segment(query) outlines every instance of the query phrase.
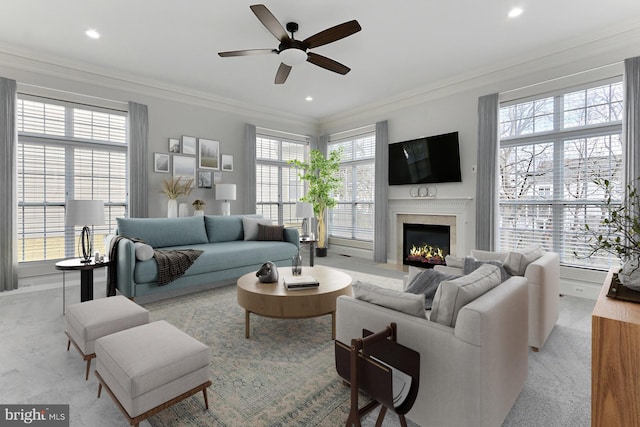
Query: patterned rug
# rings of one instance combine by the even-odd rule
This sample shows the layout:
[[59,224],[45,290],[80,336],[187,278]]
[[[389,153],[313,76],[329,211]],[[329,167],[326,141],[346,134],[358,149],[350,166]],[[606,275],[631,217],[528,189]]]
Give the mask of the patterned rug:
[[[145,304],[153,320],[166,320],[210,347],[211,357],[210,367],[212,386],[208,388],[209,411],[204,411],[203,394],[198,394],[148,419],[152,426],[332,426],[343,425],[347,419],[350,403],[349,391],[335,371],[333,342],[331,338],[331,316],[297,320],[280,320],[251,315],[251,339],[244,338],[245,312],[237,303],[235,284],[225,287],[153,303]],[[348,271],[354,281],[360,280],[401,290],[401,280]],[[366,402],[366,398],[361,396],[360,407]]]

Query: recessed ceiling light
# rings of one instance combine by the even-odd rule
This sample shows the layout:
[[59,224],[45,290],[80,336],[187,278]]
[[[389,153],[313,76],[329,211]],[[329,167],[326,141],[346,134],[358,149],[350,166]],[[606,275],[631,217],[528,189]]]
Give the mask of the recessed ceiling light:
[[523,9],[518,7],[514,7],[509,11],[508,16],[510,18],[514,18],[519,16],[523,13]]
[[304,99],[309,102],[313,100],[314,99],[310,96],[308,96]]
[[85,33],[87,36],[93,39],[97,39],[100,38],[100,35],[97,30],[93,29],[88,29]]

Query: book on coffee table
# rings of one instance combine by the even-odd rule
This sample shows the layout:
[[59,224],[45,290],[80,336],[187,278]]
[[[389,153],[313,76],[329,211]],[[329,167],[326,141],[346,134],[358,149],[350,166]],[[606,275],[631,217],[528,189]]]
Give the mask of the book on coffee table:
[[312,276],[308,275],[302,275],[298,276],[288,276],[283,279],[284,285],[288,290],[315,288],[319,286],[319,282]]

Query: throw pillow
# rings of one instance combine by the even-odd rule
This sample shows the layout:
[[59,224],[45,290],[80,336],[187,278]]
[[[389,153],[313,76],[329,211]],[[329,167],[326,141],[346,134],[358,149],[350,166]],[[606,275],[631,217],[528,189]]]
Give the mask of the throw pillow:
[[424,295],[425,299],[425,309],[429,311],[432,307],[433,299],[437,289],[441,282],[445,280],[451,280],[460,277],[459,275],[454,275],[446,274],[437,270],[431,269],[424,269],[410,281],[406,289],[406,292],[414,294]]
[[253,218],[243,217],[242,220],[243,224],[244,236],[244,240],[257,240],[258,234],[258,224],[268,225],[272,225],[271,219],[265,218]]
[[508,255],[508,252],[497,252],[481,250],[473,249],[470,254],[471,256],[478,260],[484,261],[497,260],[504,264],[505,260]]
[[411,315],[419,317],[425,318],[425,307],[424,303],[425,299],[422,295],[416,295],[390,289],[384,288],[371,284],[359,281],[356,281],[352,286],[355,298],[374,304],[385,307]]
[[284,226],[280,225],[275,225],[275,226],[260,224],[259,222],[258,227],[258,234],[257,241],[283,241],[283,236]]
[[463,258],[458,257],[450,255],[446,255],[445,258],[445,262],[447,266],[452,267],[459,268],[463,268],[464,260]]
[[446,326],[455,327],[459,310],[466,305],[491,289],[501,283],[501,279],[499,269],[496,265],[485,264],[480,267],[468,275],[462,276],[453,280],[448,280],[441,282],[436,292],[430,317],[430,320]]
[[527,266],[532,262],[541,257],[544,253],[543,249],[539,246],[533,245],[518,251],[510,252],[507,257],[504,263],[505,268],[513,275],[524,276]]
[[500,270],[501,278],[502,283],[512,276],[510,272],[503,266],[503,263],[497,260],[485,260],[487,261],[478,260],[473,257],[465,257],[464,262],[463,270],[463,274],[466,275],[471,273],[484,264],[489,264],[497,266]]
[[154,249],[150,245],[140,242],[135,242],[134,244],[136,259],[139,261],[145,261],[153,258],[154,254]]

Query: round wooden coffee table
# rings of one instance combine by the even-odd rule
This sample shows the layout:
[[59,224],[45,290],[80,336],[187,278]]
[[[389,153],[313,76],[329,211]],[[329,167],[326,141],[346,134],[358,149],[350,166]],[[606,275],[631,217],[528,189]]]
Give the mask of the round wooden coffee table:
[[250,314],[253,313],[261,316],[282,319],[296,319],[317,317],[329,314],[332,316],[332,339],[335,339],[335,320],[336,300],[339,295],[352,295],[351,283],[352,279],[348,274],[334,269],[322,266],[302,267],[302,275],[312,275],[320,284],[317,288],[301,290],[286,290],[282,280],[287,277],[292,277],[290,267],[279,267],[279,281],[272,283],[260,283],[255,273],[247,273],[237,280],[237,297],[239,305],[245,309],[245,337],[250,338]]

